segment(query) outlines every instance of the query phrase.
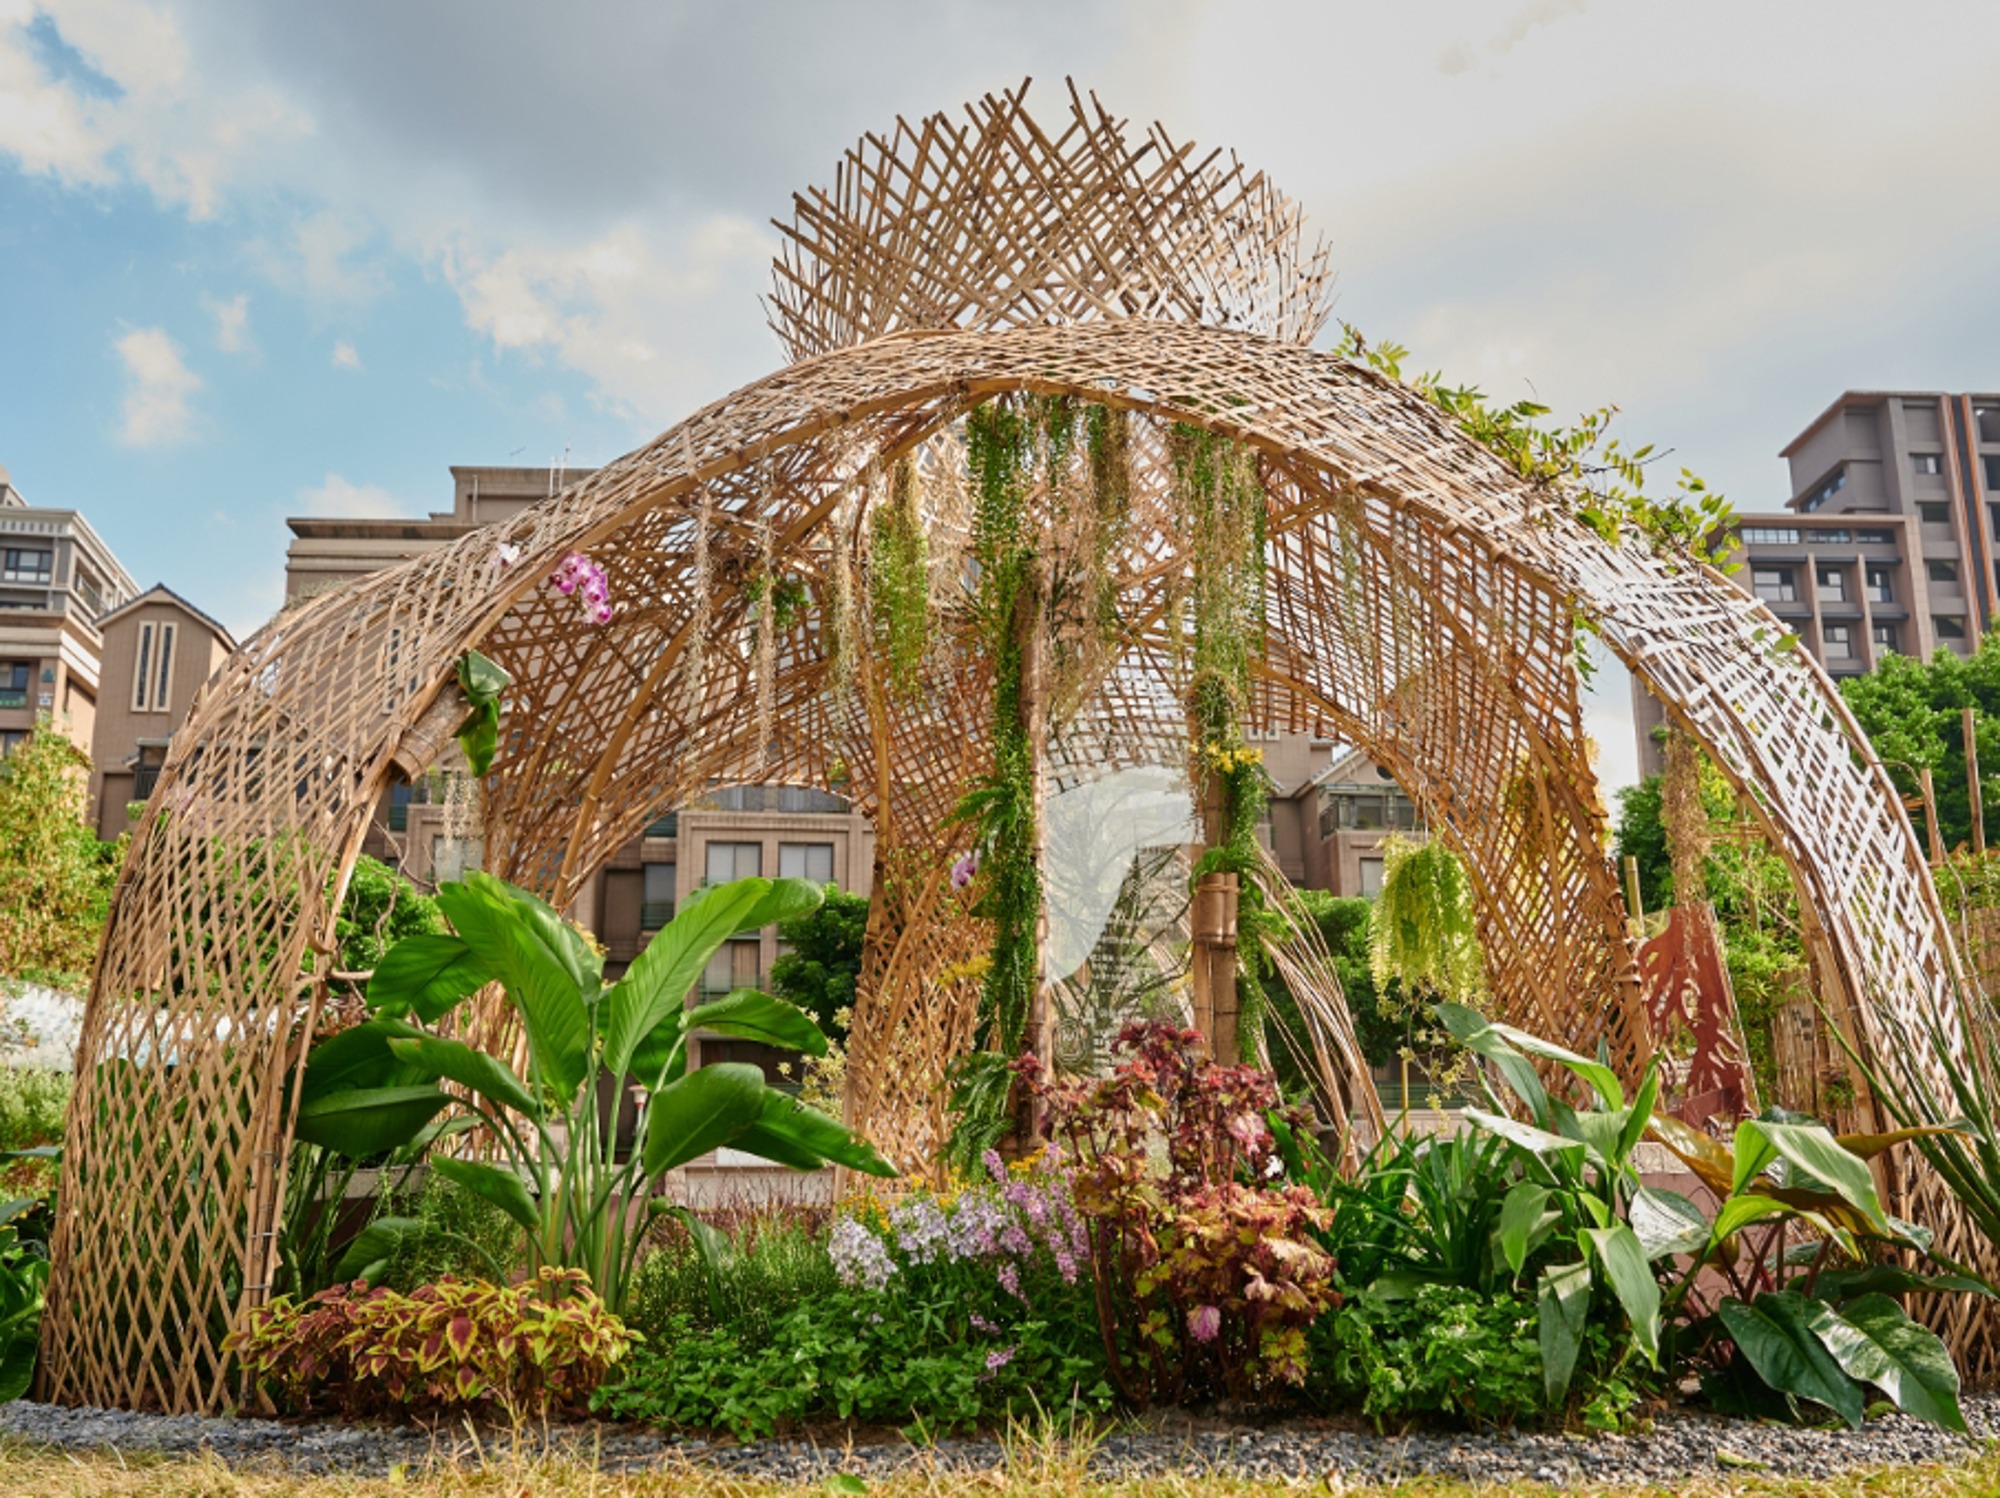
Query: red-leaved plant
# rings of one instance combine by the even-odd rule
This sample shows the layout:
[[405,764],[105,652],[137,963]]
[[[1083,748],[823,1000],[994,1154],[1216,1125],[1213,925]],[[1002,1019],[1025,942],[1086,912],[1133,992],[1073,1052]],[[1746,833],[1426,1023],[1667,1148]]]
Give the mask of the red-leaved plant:
[[1267,1184],[1280,1170],[1269,1115],[1306,1127],[1302,1113],[1283,1106],[1273,1078],[1251,1067],[1218,1065],[1205,1056],[1201,1034],[1155,1021],[1125,1026],[1116,1043],[1121,1058],[1109,1078],[1051,1080],[1031,1055],[1015,1064],[1027,1083],[1047,1103],[1051,1132],[1067,1146],[1076,1205],[1087,1223],[1100,1325],[1113,1378],[1123,1396],[1136,1405],[1220,1392],[1242,1399],[1260,1386],[1304,1381],[1307,1329],[1320,1313],[1340,1300],[1332,1285],[1333,1261],[1313,1240],[1310,1229],[1325,1226],[1326,1213],[1307,1187]]
[[249,1313],[244,1326],[225,1341],[254,1383],[269,1392],[281,1409],[299,1411],[326,1404],[352,1416],[494,1406],[516,1415],[584,1409],[593,1390],[639,1338],[604,1307],[580,1269],[543,1268],[537,1279],[509,1287],[446,1278],[406,1295],[385,1289],[367,1290],[364,1282],[333,1287],[298,1305],[284,1297]]

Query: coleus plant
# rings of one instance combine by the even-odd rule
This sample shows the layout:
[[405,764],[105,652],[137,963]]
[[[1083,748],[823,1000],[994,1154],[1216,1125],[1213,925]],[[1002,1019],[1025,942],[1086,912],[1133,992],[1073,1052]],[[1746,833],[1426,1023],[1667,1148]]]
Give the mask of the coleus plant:
[[[808,913],[824,896],[810,881],[751,878],[698,891],[612,985],[604,982],[601,955],[583,934],[531,893],[479,872],[437,891],[454,934],[411,936],[387,951],[367,986],[371,1018],[314,1046],[299,1084],[297,1138],[358,1160],[432,1145],[452,1135],[481,1130],[501,1158],[491,1161],[432,1155],[433,1170],[503,1210],[523,1229],[532,1265],[582,1268],[614,1314],[620,1311],[659,1176],[723,1145],[805,1171],[833,1163],[878,1176],[896,1173],[884,1157],[842,1125],[767,1084],[760,1067],[734,1062],[687,1069],[688,1039],[697,1030],[821,1056],[827,1043],[811,1019],[794,1006],[750,988],[689,1009],[685,999],[722,943],[740,933]],[[447,1032],[444,1025],[469,998],[496,981],[505,993],[525,1043],[526,1075]],[[414,1222],[385,1217],[357,1238],[337,1273],[370,1279]],[[630,1091],[638,1099],[630,1149],[621,1154],[599,1103]]]

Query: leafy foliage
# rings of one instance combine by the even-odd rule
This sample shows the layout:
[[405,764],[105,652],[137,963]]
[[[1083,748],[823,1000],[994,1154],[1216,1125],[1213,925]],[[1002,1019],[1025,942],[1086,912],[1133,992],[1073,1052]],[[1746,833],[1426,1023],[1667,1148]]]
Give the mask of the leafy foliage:
[[1051,1130],[1074,1163],[1076,1203],[1087,1225],[1100,1331],[1113,1383],[1135,1405],[1225,1391],[1237,1398],[1264,1387],[1304,1381],[1307,1326],[1334,1301],[1332,1260],[1311,1238],[1327,1215],[1307,1187],[1264,1185],[1279,1159],[1271,1117],[1291,1131],[1306,1115],[1281,1106],[1274,1080],[1252,1067],[1218,1065],[1202,1056],[1200,1035],[1153,1022],[1126,1026],[1116,1045],[1122,1057],[1109,1078],[1054,1081],[1040,1077],[1030,1057],[1019,1063],[1049,1107]]
[[920,690],[923,661],[929,646],[930,595],[928,542],[919,503],[918,475],[914,458],[905,454],[891,472],[889,497],[871,515],[868,592],[878,649],[889,685],[904,697],[912,697]]
[[1477,937],[1470,885],[1461,862],[1439,842],[1392,838],[1385,842],[1382,885],[1370,923],[1370,959],[1377,993],[1394,984],[1407,996],[1427,995],[1461,1001],[1475,997],[1484,985],[1483,959]]
[[409,1294],[359,1285],[334,1287],[297,1306],[286,1297],[250,1311],[243,1328],[229,1336],[224,1348],[238,1356],[247,1375],[288,1410],[303,1411],[324,1403],[351,1416],[498,1407],[513,1416],[581,1410],[606,1374],[632,1348],[634,1337],[592,1292],[582,1271],[544,1268],[535,1279],[510,1287],[448,1279]]
[[124,843],[101,843],[88,823],[89,757],[43,716],[26,739],[0,763],[0,977],[22,977],[72,991],[85,989],[103,929]]
[[456,735],[472,775],[481,778],[488,772],[497,747],[502,698],[511,679],[505,670],[476,650],[469,650],[457,661],[457,680],[469,710]]
[[334,968],[338,972],[371,973],[391,947],[408,937],[445,935],[446,927],[436,900],[381,861],[363,854],[356,861],[336,919]]
[[[867,1173],[894,1174],[881,1156],[834,1121],[766,1084],[761,1069],[735,1063],[688,1071],[686,1039],[695,1028],[818,1055],[827,1042],[801,1010],[747,988],[689,1010],[684,999],[716,949],[737,933],[801,915],[818,906],[823,892],[805,881],[748,879],[704,889],[686,903],[614,985],[603,982],[601,956],[588,939],[532,894],[477,872],[440,888],[438,899],[457,934],[410,937],[385,954],[368,986],[373,1018],[316,1044],[299,1085],[297,1138],[352,1160],[426,1147],[453,1132],[482,1130],[501,1153],[503,1164],[433,1155],[432,1169],[505,1212],[521,1228],[532,1264],[582,1268],[615,1312],[623,1308],[628,1278],[644,1234],[632,1233],[627,1203],[650,1198],[657,1177],[724,1144],[803,1170],[833,1161]],[[526,1077],[438,1027],[468,996],[498,980],[523,1027],[528,1065]],[[599,1113],[599,1098],[629,1090],[640,1098],[630,1152],[620,1159]],[[370,1227],[384,1237],[407,1226],[392,1219]]]
[[2000,632],[1986,634],[1974,651],[1963,657],[1941,647],[1928,661],[1886,652],[1870,672],[1841,681],[1840,692],[1903,795],[1920,795],[1919,769],[1932,769],[1942,844],[1947,849],[1957,849],[1971,838],[1970,796],[1962,728],[1962,709],[1973,707],[1975,738],[1982,770],[1982,797],[1989,835],[2000,831],[1992,820],[2000,800]]
[[869,897],[829,888],[821,905],[807,913],[779,924],[778,934],[789,949],[774,960],[769,977],[771,992],[804,1010],[829,1039],[844,1041],[861,966],[869,912]]

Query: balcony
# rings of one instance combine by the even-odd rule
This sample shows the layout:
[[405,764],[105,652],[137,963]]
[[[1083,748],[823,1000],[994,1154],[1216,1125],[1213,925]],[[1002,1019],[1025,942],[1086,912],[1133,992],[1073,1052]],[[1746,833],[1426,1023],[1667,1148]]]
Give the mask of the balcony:
[[672,922],[675,912],[675,901],[643,901],[640,910],[640,928],[642,933],[655,933]]
[[25,709],[29,704],[29,693],[26,689],[19,690],[9,688],[0,690],[0,710],[11,709]]
[[644,837],[661,838],[676,838],[678,834],[678,812],[668,812],[646,826],[643,832]]

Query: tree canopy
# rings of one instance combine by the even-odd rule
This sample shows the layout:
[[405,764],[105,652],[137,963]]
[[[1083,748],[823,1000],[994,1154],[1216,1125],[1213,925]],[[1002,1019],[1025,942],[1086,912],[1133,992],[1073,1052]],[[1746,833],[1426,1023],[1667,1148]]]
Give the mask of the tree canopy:
[[770,990],[811,1014],[822,1031],[834,1040],[844,1040],[861,964],[869,907],[868,897],[828,887],[825,901],[811,913],[779,925],[779,935],[791,948],[774,962],[769,977]]
[[86,986],[104,925],[123,843],[102,843],[88,823],[89,757],[43,717],[32,732],[0,765],[0,976],[26,978],[77,992]]
[[1989,840],[1996,830],[1994,803],[2000,787],[1994,772],[2000,770],[2000,630],[1985,636],[1975,651],[1963,657],[1941,648],[1927,661],[1899,655],[1886,655],[1872,672],[1842,682],[1842,695],[1905,796],[1920,794],[1918,771],[1927,767],[1933,772],[1940,835],[1947,850],[1971,840],[1971,817],[1961,714],[1966,706],[1974,709],[1985,827]]

